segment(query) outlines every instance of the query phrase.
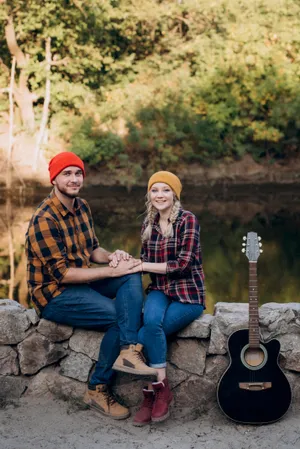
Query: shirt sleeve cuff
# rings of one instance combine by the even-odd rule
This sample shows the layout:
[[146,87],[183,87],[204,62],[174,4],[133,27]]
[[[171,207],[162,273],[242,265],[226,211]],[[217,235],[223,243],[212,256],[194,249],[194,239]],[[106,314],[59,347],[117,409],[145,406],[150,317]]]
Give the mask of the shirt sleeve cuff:
[[167,264],[166,273],[169,274],[170,274],[179,270],[179,265],[177,261],[168,261]]
[[51,268],[51,273],[52,275],[58,283],[60,283],[66,274],[69,269],[70,268],[68,264],[65,263],[65,260],[62,266],[62,264],[58,264],[54,267]]

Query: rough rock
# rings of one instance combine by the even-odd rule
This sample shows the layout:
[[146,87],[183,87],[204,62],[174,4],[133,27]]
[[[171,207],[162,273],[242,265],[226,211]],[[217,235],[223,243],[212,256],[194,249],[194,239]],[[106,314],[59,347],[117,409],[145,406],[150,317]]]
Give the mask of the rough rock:
[[13,399],[20,398],[23,393],[25,390],[29,380],[19,376],[0,376],[0,398],[11,399]]
[[237,330],[249,327],[248,326],[249,308],[248,304],[238,303],[217,303],[215,306],[215,316],[212,325],[210,342],[208,352],[210,354],[217,354],[222,355],[227,353],[227,341],[229,336]]
[[262,337],[267,340],[278,336],[289,333],[300,333],[300,304],[296,303],[279,304],[277,303],[268,303],[261,306],[259,310],[260,322]]
[[31,323],[26,313],[26,309],[15,301],[7,299],[2,299],[0,302],[0,344],[9,345],[17,344],[25,338],[25,334],[26,330],[30,327]]
[[104,336],[104,332],[91,331],[79,329],[76,329],[69,342],[69,346],[73,351],[85,354],[93,360],[97,361],[99,356],[99,349]]
[[70,398],[75,399],[82,400],[84,393],[86,389],[86,384],[77,381],[61,375],[58,373],[57,368],[47,367],[42,370],[31,380],[25,393],[26,396],[43,397],[47,396],[49,397],[53,396],[61,398],[65,400]]
[[190,375],[190,374],[183,370],[179,369],[168,362],[167,365],[167,375],[171,389],[173,389],[186,380]]
[[37,373],[40,369],[46,366],[58,361],[67,354],[67,351],[63,348],[61,344],[57,343],[51,343],[48,339],[37,332],[35,332],[27,338],[17,346],[19,356],[21,372],[24,374],[33,374]]
[[206,411],[213,406],[216,402],[216,387],[215,383],[204,377],[192,376],[178,386],[178,387],[173,390],[177,407],[183,407],[187,406],[191,409],[196,409],[200,412]]
[[56,322],[48,321],[50,320],[41,319],[37,328],[37,331],[41,334],[48,338],[50,341],[54,342],[58,342],[66,340],[70,338],[73,332],[73,328],[69,326],[55,323]]
[[67,377],[60,375],[58,372],[54,371],[47,375],[46,381],[50,392],[55,396],[61,398],[65,400],[74,399],[82,401],[84,394],[86,390],[86,384]]
[[172,364],[177,366],[178,368],[194,374],[202,375],[205,369],[206,349],[205,345],[201,342],[195,339],[185,339],[183,340],[179,339],[171,343],[169,350],[169,359]]
[[19,373],[19,368],[17,356],[17,352],[12,348],[8,346],[0,346],[0,375],[18,375]]
[[89,378],[89,374],[93,364],[93,362],[90,358],[83,354],[74,352],[72,351],[60,364],[61,369],[59,374],[78,380],[82,382],[86,382]]
[[225,371],[229,364],[229,360],[228,357],[219,355],[215,356],[210,355],[206,359],[205,376],[216,383],[217,384],[219,380]]
[[28,309],[27,308],[26,313],[31,323],[35,325],[36,324],[38,323],[40,319],[36,311],[34,310],[36,309]]
[[286,335],[279,336],[278,339],[281,345],[281,355],[284,360],[283,365],[285,369],[289,369],[293,371],[300,372],[300,334],[284,334]]
[[212,315],[208,314],[203,314],[200,318],[194,321],[189,325],[177,334],[177,337],[184,338],[209,338],[211,329],[212,321],[213,323],[214,318]]

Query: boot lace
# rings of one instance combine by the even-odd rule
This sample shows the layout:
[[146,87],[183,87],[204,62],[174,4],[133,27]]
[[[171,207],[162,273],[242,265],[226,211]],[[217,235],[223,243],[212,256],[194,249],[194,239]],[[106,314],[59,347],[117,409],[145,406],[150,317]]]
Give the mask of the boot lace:
[[146,363],[146,360],[143,354],[142,353],[142,352],[135,350],[134,352],[134,356],[137,361],[139,362]]
[[102,393],[104,397],[107,404],[107,405],[111,406],[115,404],[117,401],[113,392],[108,389],[103,391],[102,392]]

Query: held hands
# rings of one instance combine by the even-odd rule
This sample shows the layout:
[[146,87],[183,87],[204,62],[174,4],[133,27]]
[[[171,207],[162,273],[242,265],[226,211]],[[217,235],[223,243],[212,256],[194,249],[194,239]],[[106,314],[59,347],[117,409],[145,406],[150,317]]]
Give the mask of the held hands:
[[118,262],[117,266],[114,267],[113,274],[114,277],[118,277],[129,274],[137,273],[142,271],[142,263],[140,259],[135,259],[131,257],[129,258],[131,259],[127,260],[122,259]]
[[133,257],[128,253],[122,250],[117,249],[117,250],[108,256],[109,264],[110,267],[116,268],[121,260],[128,261]]

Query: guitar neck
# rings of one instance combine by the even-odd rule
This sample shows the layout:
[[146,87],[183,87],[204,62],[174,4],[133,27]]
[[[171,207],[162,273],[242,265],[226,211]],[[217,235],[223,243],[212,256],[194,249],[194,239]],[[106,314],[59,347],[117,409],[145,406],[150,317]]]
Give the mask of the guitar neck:
[[258,348],[260,344],[259,339],[259,323],[258,300],[257,277],[257,263],[250,261],[249,264],[249,344],[250,348]]

